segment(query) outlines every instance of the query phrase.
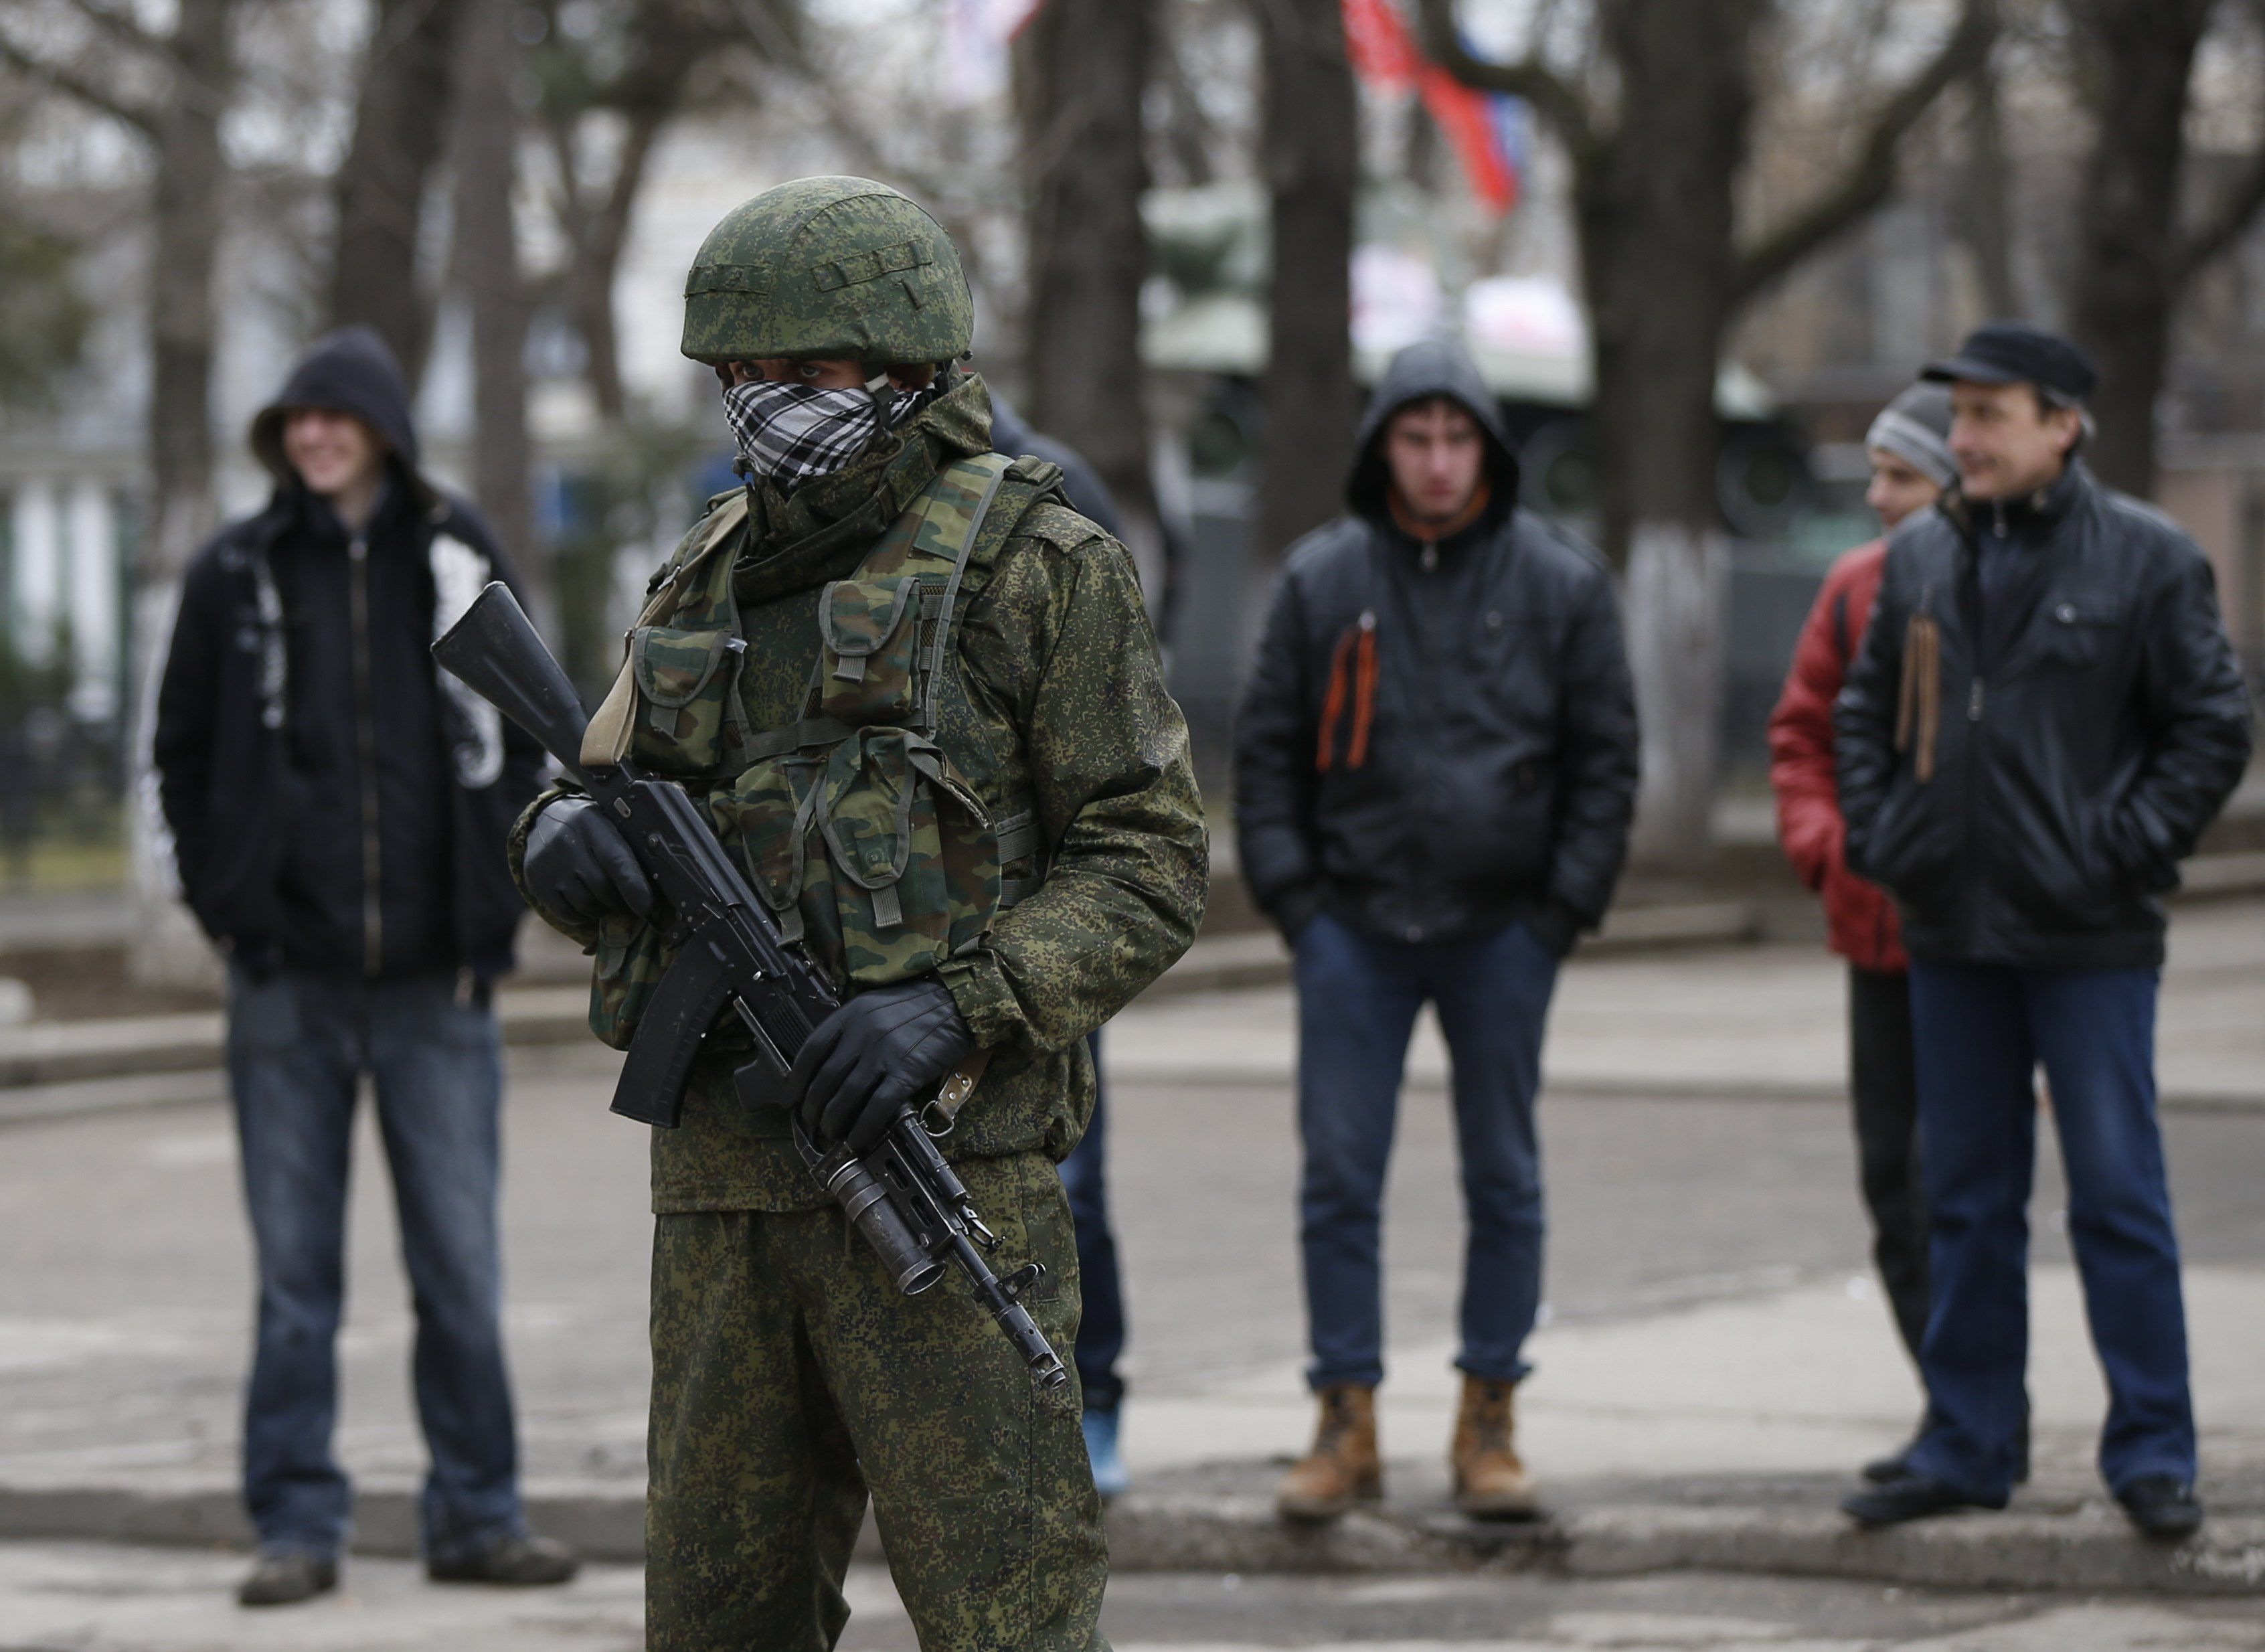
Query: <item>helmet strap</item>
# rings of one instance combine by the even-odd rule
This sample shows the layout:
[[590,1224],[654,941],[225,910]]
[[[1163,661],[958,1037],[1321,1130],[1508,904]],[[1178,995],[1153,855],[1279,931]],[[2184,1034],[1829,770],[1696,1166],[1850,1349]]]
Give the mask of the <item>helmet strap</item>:
[[865,389],[874,400],[880,432],[887,432],[892,421],[891,415],[899,393],[885,369],[875,374],[866,381]]

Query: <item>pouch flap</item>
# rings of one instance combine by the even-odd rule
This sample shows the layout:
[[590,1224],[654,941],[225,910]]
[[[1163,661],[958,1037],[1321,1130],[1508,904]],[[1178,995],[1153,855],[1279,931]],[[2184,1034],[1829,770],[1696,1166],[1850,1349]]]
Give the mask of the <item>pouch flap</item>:
[[639,692],[651,705],[671,710],[685,707],[707,686],[735,639],[728,630],[686,630],[658,625],[639,626],[631,635],[630,656]]
[[827,585],[821,596],[819,617],[824,644],[843,659],[867,658],[881,651],[901,622],[908,604],[919,593],[921,581],[915,577],[898,575],[839,580]]

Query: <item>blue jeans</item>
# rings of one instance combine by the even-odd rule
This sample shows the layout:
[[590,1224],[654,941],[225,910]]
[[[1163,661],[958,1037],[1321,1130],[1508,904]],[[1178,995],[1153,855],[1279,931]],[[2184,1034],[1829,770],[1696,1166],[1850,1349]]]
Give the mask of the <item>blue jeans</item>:
[[352,1494],[331,1450],[337,1394],[335,1342],[343,1301],[344,1228],[353,1121],[360,1075],[372,1075],[417,1319],[412,1368],[416,1403],[432,1460],[420,1509],[426,1554],[449,1559],[525,1529],[517,1485],[515,1432],[499,1324],[499,1265],[496,1217],[501,1068],[498,1024],[485,1001],[458,1003],[452,975],[365,984],[287,971],[259,979],[231,971],[229,1062],[259,1273],[257,1341],[244,1419],[244,1496],[264,1547],[335,1554],[346,1543]]
[[1300,1197],[1302,1254],[1313,1360],[1307,1376],[1312,1386],[1374,1385],[1383,1378],[1380,1266],[1380,1211],[1408,1044],[1422,1003],[1434,1002],[1453,1059],[1453,1098],[1468,1226],[1460,1309],[1460,1370],[1484,1379],[1517,1382],[1530,1370],[1519,1357],[1538,1305],[1545,1225],[1534,1109],[1543,1028],[1559,962],[1522,922],[1463,942],[1405,943],[1367,937],[1322,913],[1299,935],[1294,967],[1300,998],[1300,1123],[1305,1158]]
[[1105,1169],[1106,1146],[1105,1087],[1100,1082],[1101,1035],[1097,1030],[1088,1040],[1096,1074],[1096,1103],[1089,1126],[1078,1146],[1059,1168],[1071,1207],[1080,1270],[1082,1311],[1074,1354],[1086,1410],[1113,1413],[1121,1404],[1125,1386],[1115,1370],[1125,1338],[1125,1322],[1116,1248],[1108,1211]]
[[1931,1224],[1932,1310],[1920,1356],[1933,1418],[1910,1457],[1912,1469],[1993,1505],[2010,1496],[2024,1397],[2028,1335],[2028,1207],[2036,1153],[2035,1067],[2043,1064],[2068,1186],[2068,1223],[2094,1342],[2111,1396],[2098,1460],[2112,1491],[2151,1474],[2192,1481],[2196,1458],[2178,1251],[2156,1108],[2152,1045],[2159,974],[2151,969],[2024,969],[1989,964],[1914,963],[1911,974],[1924,1183]]

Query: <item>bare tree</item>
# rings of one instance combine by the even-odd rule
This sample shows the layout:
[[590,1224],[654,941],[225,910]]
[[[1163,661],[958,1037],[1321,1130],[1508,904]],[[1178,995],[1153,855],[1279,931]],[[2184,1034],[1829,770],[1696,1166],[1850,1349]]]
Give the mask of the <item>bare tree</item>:
[[[1518,62],[1490,62],[1474,56],[1457,34],[1453,0],[1421,0],[1427,50],[1465,83],[1525,98],[1569,152],[1583,283],[1593,333],[1595,393],[1591,415],[1606,554],[1626,574],[1631,650],[1645,735],[1636,852],[1653,864],[1687,861],[1705,851],[1718,756],[1722,632],[1730,564],[1715,485],[1719,431],[1713,395],[1724,338],[1739,313],[1759,294],[1890,198],[1903,140],[1942,92],[1985,58],[1998,26],[1992,0],[1967,0],[1952,32],[1910,79],[1872,106],[1843,172],[1803,207],[1759,237],[1741,237],[1735,207],[1756,102],[1751,67],[1768,0],[1596,0],[1591,47],[1611,73],[1582,80],[1558,72],[1535,50]],[[1615,85],[1608,98],[1591,82]]]
[[140,940],[131,957],[138,979],[178,983],[209,979],[212,957],[172,897],[166,842],[147,752],[150,709],[179,579],[193,554],[215,526],[211,387],[215,334],[214,273],[222,231],[226,169],[219,127],[237,79],[232,38],[237,0],[178,0],[170,33],[156,34],[130,12],[91,0],[71,0],[69,7],[89,28],[73,47],[49,56],[0,22],[0,61],[113,120],[144,140],[153,160],[147,318],[152,375],[147,418],[150,479],[149,523],[137,545],[134,616],[134,802],[128,811]]
[[455,43],[464,10],[463,0],[380,0],[359,82],[353,139],[335,180],[338,222],[330,280],[329,309],[332,324],[367,323],[384,338],[414,384],[421,375],[433,321],[433,294],[417,280],[419,244],[426,198],[446,142],[447,124],[435,114],[449,106],[455,69]]
[[152,378],[148,418],[152,487],[150,528],[140,546],[142,584],[166,590],[215,523],[210,384],[215,329],[213,287],[226,173],[218,130],[236,76],[229,35],[237,0],[179,0],[170,34],[156,34],[127,11],[88,0],[74,0],[67,9],[89,25],[74,47],[48,55],[0,26],[0,60],[125,127],[146,141],[153,164],[148,314]]
[[1143,105],[1158,35],[1155,0],[1051,0],[1025,31],[1020,90],[1030,193],[1028,353],[1031,419],[1038,427],[1076,447],[1093,462],[1117,498],[1138,518],[1154,518],[1148,472],[1148,429],[1140,390],[1140,296],[1148,257],[1140,205],[1146,178]]
[[[570,251],[555,290],[586,349],[586,376],[602,418],[619,422],[628,411],[612,298],[634,208],[656,145],[666,126],[691,106],[701,69],[725,52],[744,52],[753,36],[755,57],[768,62],[778,41],[792,45],[796,36],[776,0],[744,0],[735,8],[710,0],[644,0],[605,21],[597,32],[570,33],[559,14],[566,8],[549,0],[546,39],[534,54],[542,88],[539,120],[550,157],[549,203]],[[616,125],[608,169],[598,173],[587,162],[584,135],[592,116],[610,117]]]
[[520,123],[513,83],[520,55],[513,33],[513,0],[467,0],[459,47],[455,272],[470,300],[475,385],[474,490],[476,498],[503,549],[547,597],[545,570],[535,563],[526,358],[529,307],[519,266],[514,206]]
[[1351,460],[1354,393],[1350,348],[1350,266],[1358,159],[1358,112],[1338,0],[1253,0],[1260,25],[1264,76],[1261,167],[1271,195],[1271,262],[1269,300],[1269,356],[1261,388],[1267,456],[1256,507],[1257,544],[1276,557],[1295,538],[1336,514],[1342,484]]
[[2099,120],[2099,134],[2087,161],[2080,199],[2079,259],[2073,287],[2073,330],[2101,370],[2094,405],[2099,430],[2089,461],[2109,484],[2143,496],[2152,492],[2156,477],[2155,409],[2165,378],[2173,317],[2181,291],[2197,273],[2231,247],[2265,203],[2265,143],[2260,146],[2223,193],[2196,222],[2181,222],[2189,97],[2197,49],[2220,8],[2219,0],[2068,0],[2077,48],[2078,81]]

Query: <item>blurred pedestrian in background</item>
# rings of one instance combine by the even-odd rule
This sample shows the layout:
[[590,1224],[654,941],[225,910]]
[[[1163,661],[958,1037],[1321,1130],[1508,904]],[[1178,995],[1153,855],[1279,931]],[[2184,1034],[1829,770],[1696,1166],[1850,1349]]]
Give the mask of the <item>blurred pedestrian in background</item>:
[[277,481],[266,509],[224,529],[189,568],[158,701],[154,755],[185,899],[229,962],[228,1060],[259,1270],[258,1333],[244,1423],[244,1488],[262,1555],[238,1595],[245,1605],[288,1604],[334,1588],[349,1525],[350,1486],[332,1455],[350,1146],[359,1082],[372,1077],[417,1315],[412,1379],[432,1464],[420,1508],[427,1573],[437,1581],[563,1583],[576,1568],[568,1550],[528,1535],[518,1488],[514,1423],[500,1335],[497,1219],[500,1050],[490,989],[510,964],[521,905],[503,857],[506,831],[538,787],[539,750],[429,659],[427,646],[504,568],[482,522],[423,477],[404,378],[374,331],[348,327],[316,343],[251,429],[251,448]]
[[[1850,1075],[1861,1192],[1873,1226],[1873,1256],[1899,1334],[1916,1362],[1929,1311],[1926,1220],[1918,1165],[1917,1107],[1907,971],[1893,906],[1885,891],[1849,871],[1835,772],[1832,709],[1868,622],[1895,528],[1932,506],[1957,477],[1949,448],[1950,397],[1942,385],[1925,383],[1904,391],[1873,422],[1864,444],[1872,475],[1865,499],[1879,517],[1884,535],[1841,556],[1830,569],[1803,628],[1769,731],[1780,841],[1797,874],[1824,901],[1830,949],[1848,960]],[[1880,1482],[1897,1476],[1904,1451],[1865,1466],[1864,1478]]]
[[[1088,1040],[1096,1075],[1095,1107],[1084,1137],[1059,1168],[1070,1204],[1080,1266],[1082,1309],[1074,1355],[1082,1395],[1082,1425],[1096,1488],[1104,1498],[1117,1496],[1130,1484],[1119,1448],[1119,1418],[1125,1386],[1116,1368],[1127,1335],[1121,1279],[1108,1206],[1106,1176],[1106,1081],[1102,1067],[1102,1035],[1096,1030]],[[991,395],[991,439],[994,451],[1011,456],[1031,455],[1061,467],[1068,505],[1121,543],[1125,528],[1113,498],[1092,463],[1070,446],[1031,429],[1010,403],[995,390]]]
[[1884,1525],[1963,1507],[2004,1507],[2019,1468],[2027,1339],[2027,1209],[2035,1160],[2035,1070],[2043,1065],[2068,1184],[2068,1228],[2111,1401],[2099,1452],[2101,1474],[2136,1525],[2150,1536],[2182,1537],[2202,1523],[2179,1262],[2157,1113],[2152,1048],[2165,918],[2159,898],[2240,778],[2249,756],[2251,710],[2202,553],[2166,516],[2096,483],[2079,457],[2094,367],[2072,344],[2025,324],[1992,323],[1923,375],[1951,388],[1957,492],[1893,536],[1870,627],[1836,711],[1838,774],[1849,869],[1888,886],[1900,907],[1910,977],[1934,1303],[1920,1355],[1931,1413],[1898,1477],[1854,1495],[1842,1506],[1862,1525]]
[[1636,775],[1636,724],[1612,580],[1588,549],[1518,508],[1518,464],[1497,406],[1467,349],[1437,338],[1409,346],[1393,360],[1359,426],[1344,516],[1294,545],[1274,594],[1238,728],[1237,794],[1242,867],[1253,896],[1294,947],[1299,997],[1301,1246],[1319,1422],[1315,1446],[1282,1482],[1278,1506],[1290,1518],[1329,1519],[1381,1489],[1373,1397],[1384,1373],[1380,1278],[1380,1206],[1408,1043],[1421,1006],[1434,1003],[1453,1059],[1453,1103],[1469,1231],[1460,1311],[1462,1400],[1450,1452],[1460,1506],[1477,1517],[1520,1517],[1535,1510],[1530,1481],[1514,1445],[1511,1401],[1540,1297],[1544,1212],[1534,1104],[1544,1022],[1560,960],[1605,912],[1624,858]]

